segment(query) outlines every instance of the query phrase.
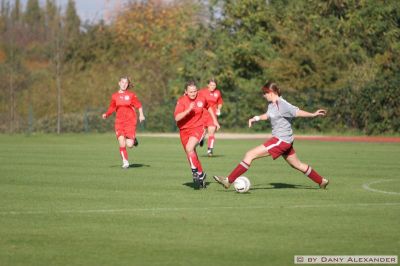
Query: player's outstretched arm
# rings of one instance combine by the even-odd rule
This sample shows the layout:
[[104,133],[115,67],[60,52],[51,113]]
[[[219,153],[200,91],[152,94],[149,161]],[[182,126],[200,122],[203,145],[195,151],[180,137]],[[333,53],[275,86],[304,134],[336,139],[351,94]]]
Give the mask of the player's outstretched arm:
[[325,116],[327,112],[325,109],[319,109],[316,111],[312,113],[302,110],[299,109],[296,114],[296,117],[310,117]]

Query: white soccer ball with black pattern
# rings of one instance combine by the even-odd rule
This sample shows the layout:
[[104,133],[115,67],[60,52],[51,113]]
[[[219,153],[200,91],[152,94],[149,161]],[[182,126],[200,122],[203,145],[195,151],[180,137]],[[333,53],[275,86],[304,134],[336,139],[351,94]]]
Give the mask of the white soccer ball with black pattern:
[[247,177],[243,176],[239,176],[233,183],[235,191],[239,193],[244,193],[249,191],[251,185],[250,181]]

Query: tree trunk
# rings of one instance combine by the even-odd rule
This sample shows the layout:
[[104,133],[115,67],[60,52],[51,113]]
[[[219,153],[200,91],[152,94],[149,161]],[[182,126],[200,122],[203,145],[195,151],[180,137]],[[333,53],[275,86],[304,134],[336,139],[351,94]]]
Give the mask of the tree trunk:
[[15,92],[14,87],[13,72],[11,67],[9,81],[10,99],[10,133],[12,134],[14,133],[14,129],[15,111]]
[[59,36],[57,36],[56,45],[56,75],[57,95],[57,134],[61,134],[61,123],[62,107],[61,88],[61,67],[60,48],[60,43]]

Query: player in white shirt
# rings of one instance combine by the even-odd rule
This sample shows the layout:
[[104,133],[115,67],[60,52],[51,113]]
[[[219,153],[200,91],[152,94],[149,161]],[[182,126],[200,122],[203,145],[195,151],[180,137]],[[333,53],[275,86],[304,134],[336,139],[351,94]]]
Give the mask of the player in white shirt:
[[324,178],[308,165],[300,161],[295,152],[293,145],[293,131],[291,125],[293,119],[297,117],[314,117],[326,115],[326,110],[320,109],[312,113],[302,110],[291,104],[281,97],[281,91],[275,83],[269,82],[262,87],[263,96],[268,102],[268,108],[266,113],[249,119],[248,123],[250,128],[253,123],[262,120],[270,120],[272,127],[272,138],[267,140],[264,144],[258,146],[248,151],[245,155],[243,159],[231,173],[228,177],[214,176],[215,180],[226,188],[229,188],[232,183],[240,176],[248,170],[253,160],[263,157],[270,156],[275,160],[281,155],[289,165],[305,174],[322,188],[325,189],[329,182],[328,179]]

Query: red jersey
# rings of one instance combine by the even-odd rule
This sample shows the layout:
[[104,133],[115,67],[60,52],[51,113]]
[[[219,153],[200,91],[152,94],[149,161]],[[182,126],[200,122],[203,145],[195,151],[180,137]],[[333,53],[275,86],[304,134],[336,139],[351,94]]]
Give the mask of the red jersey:
[[187,114],[184,118],[177,122],[178,129],[185,129],[192,128],[203,127],[203,120],[202,118],[203,112],[209,112],[205,109],[209,109],[209,105],[207,101],[204,97],[199,94],[198,93],[196,98],[192,100],[187,95],[181,96],[178,100],[175,108],[174,117],[178,114],[188,109],[191,102],[195,103],[194,107],[189,114]]
[[110,105],[106,113],[107,118],[114,112],[116,112],[116,118],[115,123],[117,124],[123,122],[133,123],[133,125],[136,125],[137,121],[136,115],[135,108],[138,109],[142,107],[141,103],[138,99],[135,93],[128,91],[121,92],[117,92],[113,94],[111,100]]
[[208,88],[204,88],[200,90],[199,91],[199,95],[200,95],[206,98],[207,101],[214,112],[214,114],[216,114],[216,110],[218,105],[223,104],[222,96],[220,91],[217,89],[215,89],[212,93]]

